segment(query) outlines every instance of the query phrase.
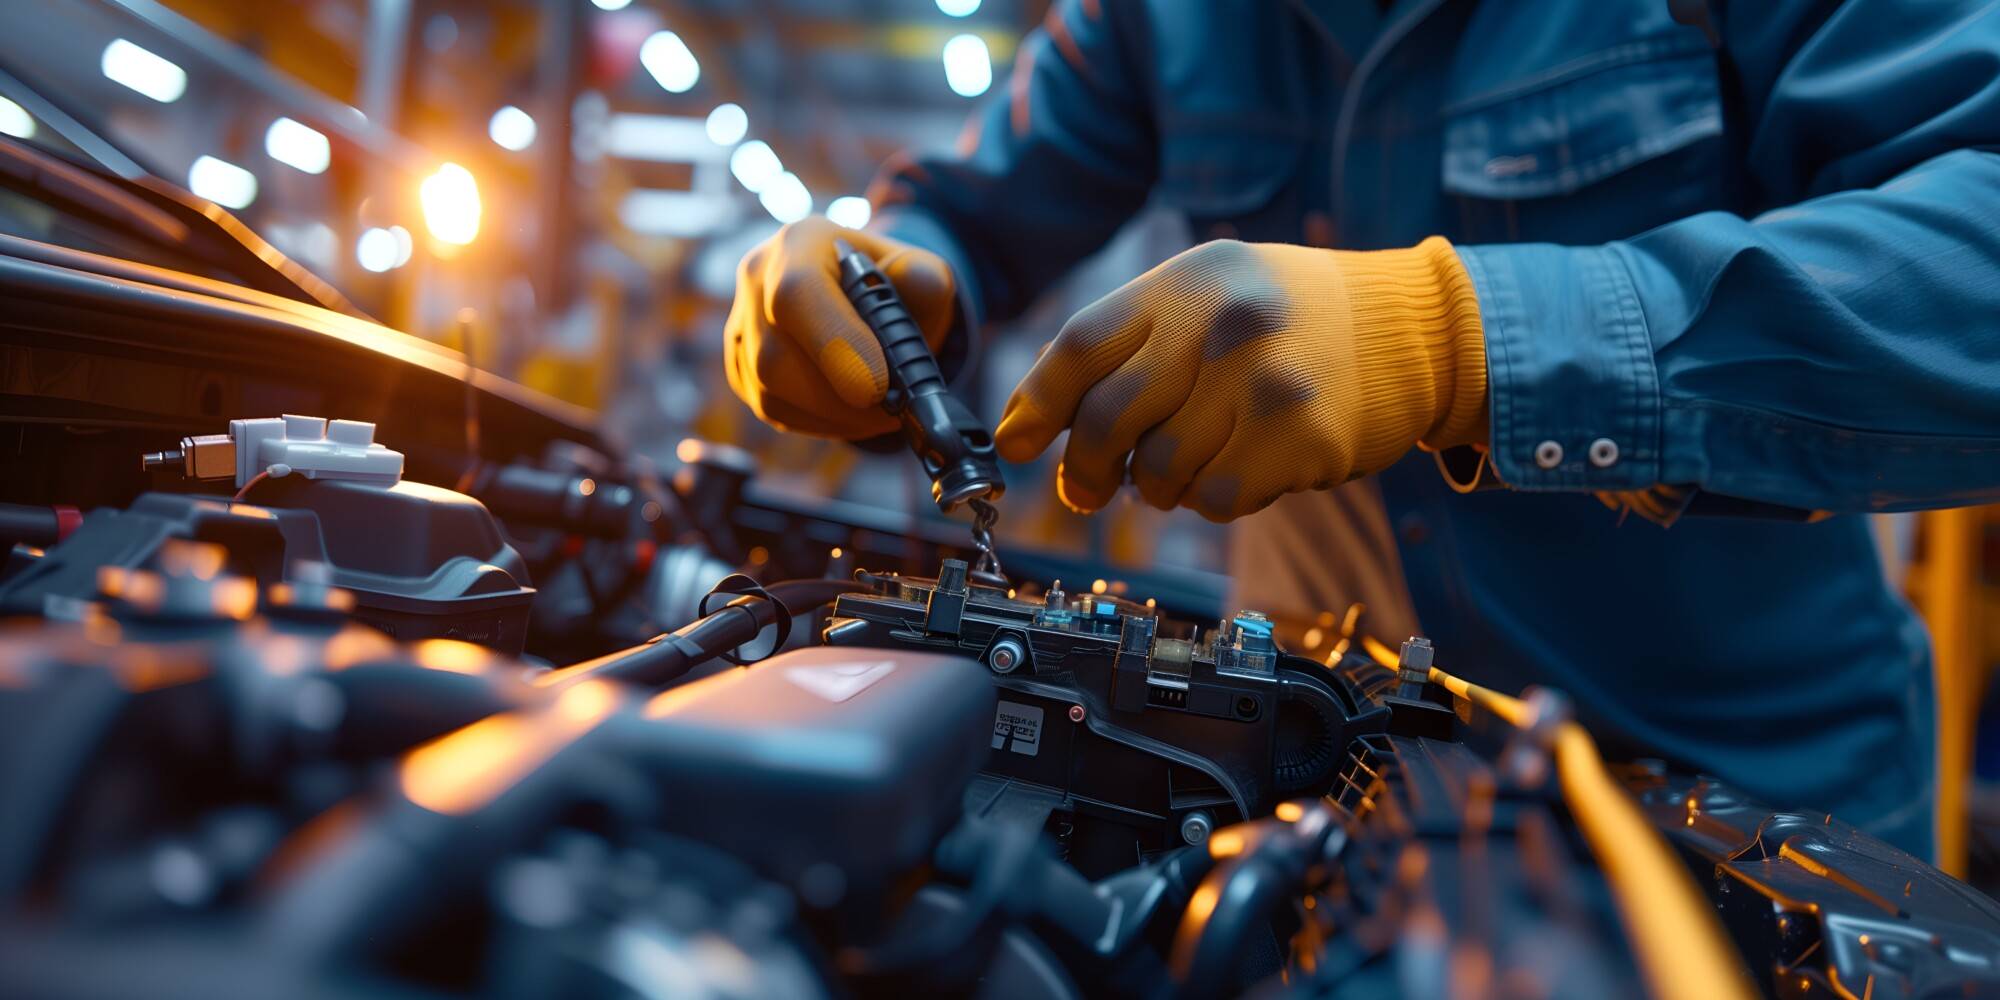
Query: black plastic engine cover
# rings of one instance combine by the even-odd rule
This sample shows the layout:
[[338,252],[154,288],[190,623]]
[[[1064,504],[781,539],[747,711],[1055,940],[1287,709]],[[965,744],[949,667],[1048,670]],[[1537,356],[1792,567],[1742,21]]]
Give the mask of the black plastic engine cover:
[[2000,903],[1934,867],[1827,814],[1776,810],[1718,782],[1643,764],[1626,769],[1626,783],[1711,896],[1724,923],[1754,973],[1773,996],[1851,996],[1889,998],[2000,996]]
[[491,515],[478,500],[449,490],[408,481],[386,488],[361,483],[291,477],[258,485],[248,504],[218,498],[160,493],[143,494],[126,510],[101,509],[90,513],[75,533],[0,588],[0,610],[65,618],[64,606],[96,598],[100,566],[146,568],[167,540],[184,539],[220,544],[226,549],[229,572],[252,577],[267,586],[288,578],[297,562],[323,563],[330,569],[330,582],[355,594],[354,617],[403,640],[439,637],[475,642],[515,655],[522,651],[533,593],[523,559],[505,540]]
[[996,698],[977,666],[963,657],[893,650],[820,648],[798,650],[667,691],[646,706],[644,766],[662,787],[668,807],[660,823],[666,830],[721,845],[773,878],[795,887],[808,904],[877,913],[904,874],[923,868],[940,836],[961,818],[963,791],[983,761]]

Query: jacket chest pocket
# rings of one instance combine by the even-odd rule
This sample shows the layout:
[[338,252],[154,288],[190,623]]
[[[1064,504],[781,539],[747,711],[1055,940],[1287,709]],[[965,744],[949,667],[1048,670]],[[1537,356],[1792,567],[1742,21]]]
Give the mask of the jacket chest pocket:
[[1705,49],[1659,57],[1638,56],[1540,87],[1514,88],[1447,107],[1443,132],[1442,188],[1457,210],[1458,238],[1465,242],[1545,242],[1591,244],[1626,237],[1698,212],[1724,206],[1725,198],[1722,115],[1713,58]]

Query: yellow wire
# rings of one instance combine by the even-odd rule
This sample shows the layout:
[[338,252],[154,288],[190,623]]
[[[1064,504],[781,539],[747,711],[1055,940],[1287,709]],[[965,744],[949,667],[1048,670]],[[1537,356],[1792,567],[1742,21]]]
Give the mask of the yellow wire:
[[[1556,730],[1554,752],[1564,799],[1610,884],[1622,920],[1652,994],[1664,1000],[1750,1000],[1757,995],[1713,911],[1672,850],[1618,781],[1611,776],[1586,729],[1571,721]],[[1532,724],[1532,709],[1523,701],[1471,683],[1432,666],[1429,680],[1520,729]],[[1363,646],[1376,661],[1394,669],[1399,654],[1374,638],[1363,636]]]

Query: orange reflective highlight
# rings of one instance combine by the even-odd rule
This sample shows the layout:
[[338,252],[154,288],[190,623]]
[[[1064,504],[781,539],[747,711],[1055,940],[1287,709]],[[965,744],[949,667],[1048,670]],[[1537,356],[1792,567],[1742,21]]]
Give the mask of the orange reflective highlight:
[[493,716],[422,745],[405,756],[398,770],[403,795],[416,805],[439,813],[461,815],[482,808],[605,718],[619,704],[618,686],[603,680],[585,680],[562,692],[550,705],[539,709]]

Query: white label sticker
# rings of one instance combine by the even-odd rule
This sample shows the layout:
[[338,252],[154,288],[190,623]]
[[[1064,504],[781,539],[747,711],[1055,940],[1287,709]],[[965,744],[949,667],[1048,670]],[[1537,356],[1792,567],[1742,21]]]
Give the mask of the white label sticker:
[[1044,713],[1042,707],[999,701],[996,712],[991,749],[1004,748],[1023,755],[1034,756],[1038,753]]
[[784,677],[806,690],[836,703],[848,700],[893,671],[895,665],[888,660],[825,665],[787,667]]

